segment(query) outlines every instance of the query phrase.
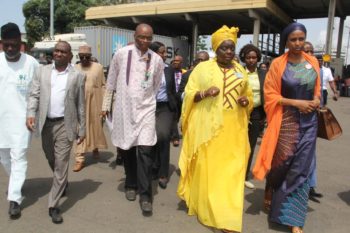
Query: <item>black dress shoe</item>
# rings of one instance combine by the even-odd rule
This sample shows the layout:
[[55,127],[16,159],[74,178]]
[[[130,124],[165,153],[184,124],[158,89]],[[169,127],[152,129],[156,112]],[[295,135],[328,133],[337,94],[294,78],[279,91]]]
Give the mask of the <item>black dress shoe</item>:
[[311,189],[310,187],[309,196],[318,197],[316,198],[321,198],[324,196],[320,193],[317,193],[313,187]]
[[52,222],[56,224],[59,224],[63,222],[63,219],[60,213],[60,210],[57,208],[49,208],[49,215],[52,219]]
[[16,219],[20,217],[21,215],[21,210],[20,206],[17,202],[13,201],[10,201],[9,209],[8,213],[9,213],[11,219]]
[[168,179],[166,178],[159,178],[159,185],[162,189],[166,189],[167,187]]
[[144,214],[148,214],[152,213],[153,210],[152,203],[148,201],[141,201],[140,203],[141,209]]
[[135,189],[131,189],[129,188],[125,190],[125,196],[127,200],[131,201],[135,201],[136,199],[136,191]]

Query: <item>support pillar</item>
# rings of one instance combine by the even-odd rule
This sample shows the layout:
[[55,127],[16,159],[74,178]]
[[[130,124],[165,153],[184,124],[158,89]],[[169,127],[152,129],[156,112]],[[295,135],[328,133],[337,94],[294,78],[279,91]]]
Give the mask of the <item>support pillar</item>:
[[345,18],[340,18],[340,21],[338,34],[337,51],[336,57],[339,58],[341,57],[342,41],[344,29],[344,24]]
[[326,42],[326,53],[330,55],[332,54],[332,38],[334,23],[335,8],[336,4],[336,0],[330,0],[329,2],[328,19],[327,31]]

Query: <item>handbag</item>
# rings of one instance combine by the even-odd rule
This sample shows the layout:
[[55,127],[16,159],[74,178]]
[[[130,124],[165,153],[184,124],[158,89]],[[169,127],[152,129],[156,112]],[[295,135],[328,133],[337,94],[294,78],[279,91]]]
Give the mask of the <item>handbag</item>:
[[328,140],[332,140],[342,135],[342,129],[340,125],[334,115],[330,109],[326,107],[323,107],[318,110],[318,129],[317,136],[324,139]]
[[322,67],[320,71],[321,83],[321,107],[317,110],[318,116],[318,129],[317,136],[324,139],[328,140],[332,140],[342,135],[342,129],[340,125],[332,112],[329,108],[325,107],[323,103],[324,103],[323,98],[324,98],[322,89],[323,83],[323,72]]

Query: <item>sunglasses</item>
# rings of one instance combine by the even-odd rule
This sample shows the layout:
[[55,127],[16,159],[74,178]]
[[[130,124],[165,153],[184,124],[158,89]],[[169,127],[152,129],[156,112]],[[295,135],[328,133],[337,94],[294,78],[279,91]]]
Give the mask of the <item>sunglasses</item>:
[[89,60],[91,57],[91,55],[79,55],[79,57],[81,60],[85,59]]

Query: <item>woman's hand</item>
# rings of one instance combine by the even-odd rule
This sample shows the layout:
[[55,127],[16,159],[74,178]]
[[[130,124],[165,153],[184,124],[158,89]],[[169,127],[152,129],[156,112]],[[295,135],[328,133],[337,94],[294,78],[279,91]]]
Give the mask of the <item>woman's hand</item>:
[[209,88],[205,91],[204,96],[207,97],[215,97],[220,93],[220,89],[215,86],[213,86]]
[[317,96],[312,102],[313,102],[313,105],[315,109],[318,109],[320,106],[320,100]]
[[239,96],[237,100],[239,104],[243,107],[245,107],[249,105],[249,101],[247,97],[245,96]]
[[319,100],[312,100],[313,101],[307,100],[296,100],[295,105],[295,107],[301,112],[299,113],[305,114],[310,113],[314,111],[318,108],[319,104]]

